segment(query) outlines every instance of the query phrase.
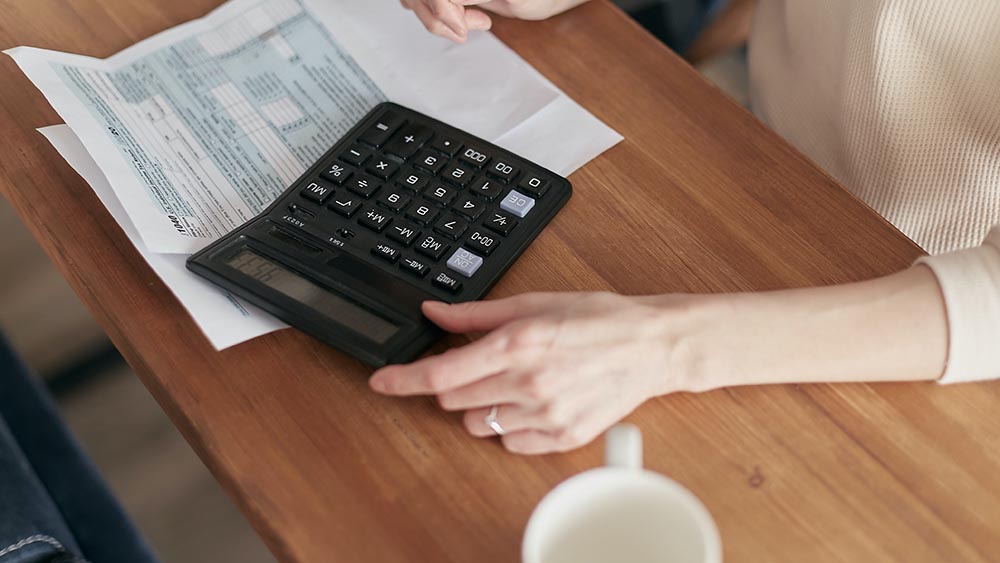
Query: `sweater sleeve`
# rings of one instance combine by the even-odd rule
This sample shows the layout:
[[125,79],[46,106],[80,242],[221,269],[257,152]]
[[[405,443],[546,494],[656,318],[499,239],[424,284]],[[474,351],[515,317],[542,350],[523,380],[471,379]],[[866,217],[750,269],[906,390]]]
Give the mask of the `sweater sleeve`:
[[930,267],[937,279],[944,298],[948,327],[948,359],[946,369],[938,382],[949,383],[1000,378],[1000,224],[993,227],[981,246],[965,250],[918,259],[917,263]]

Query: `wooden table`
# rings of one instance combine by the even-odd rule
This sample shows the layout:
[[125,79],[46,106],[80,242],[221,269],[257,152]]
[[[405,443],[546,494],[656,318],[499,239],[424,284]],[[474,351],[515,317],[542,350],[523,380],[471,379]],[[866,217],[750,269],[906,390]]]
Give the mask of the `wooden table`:
[[[567,454],[530,458],[507,454],[496,441],[470,439],[457,416],[444,413],[429,399],[394,400],[368,392],[365,367],[291,329],[220,352],[215,352],[168,290],[150,270],[85,183],[33,129],[60,120],[9,59],[1,59],[0,188],[156,399],[282,561],[416,561],[495,562],[516,560],[522,531],[534,504],[558,481],[601,462],[600,444]],[[492,293],[497,297],[530,290],[603,289],[631,293],[757,290],[861,280],[905,268],[921,251],[606,1],[597,1],[544,23],[498,22],[497,34],[561,88],[626,137],[625,141],[572,176],[576,196]],[[648,466],[678,480],[703,500],[719,524],[728,561],[986,561],[1000,553],[998,387],[990,385],[883,384],[758,387],[665,397],[649,402],[629,418],[645,432]],[[144,37],[209,11],[215,1],[37,0],[3,3],[0,48],[26,44],[105,57]]]

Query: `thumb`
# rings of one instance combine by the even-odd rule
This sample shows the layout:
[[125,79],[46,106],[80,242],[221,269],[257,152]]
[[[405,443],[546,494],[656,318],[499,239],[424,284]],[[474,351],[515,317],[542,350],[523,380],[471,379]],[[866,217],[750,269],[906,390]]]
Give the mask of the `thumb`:
[[551,293],[529,293],[501,299],[485,301],[475,301],[453,304],[435,301],[425,301],[422,306],[423,313],[433,322],[446,331],[457,333],[489,331],[513,321],[545,311],[562,302],[563,294]]

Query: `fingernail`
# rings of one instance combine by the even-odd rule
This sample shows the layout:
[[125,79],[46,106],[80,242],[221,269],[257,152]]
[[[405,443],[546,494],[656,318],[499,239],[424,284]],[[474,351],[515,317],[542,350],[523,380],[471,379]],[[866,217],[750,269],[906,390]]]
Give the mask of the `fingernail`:
[[383,378],[377,377],[372,377],[369,382],[370,386],[374,391],[382,393],[386,392],[386,387]]
[[424,305],[431,308],[441,309],[449,306],[449,304],[444,302],[438,301],[424,301]]
[[452,27],[451,25],[447,26],[455,33],[460,37],[465,38],[467,33],[465,29],[461,28]]

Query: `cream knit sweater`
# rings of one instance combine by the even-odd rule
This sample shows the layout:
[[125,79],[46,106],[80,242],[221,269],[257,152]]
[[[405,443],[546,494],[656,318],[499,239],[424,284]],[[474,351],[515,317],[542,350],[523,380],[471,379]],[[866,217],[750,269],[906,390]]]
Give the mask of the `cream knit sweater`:
[[949,358],[942,382],[1000,378],[1000,226],[989,230],[1000,222],[1000,0],[759,0],[750,42],[750,70],[754,111],[768,124],[935,257],[920,260],[935,272],[946,302],[949,327]]

